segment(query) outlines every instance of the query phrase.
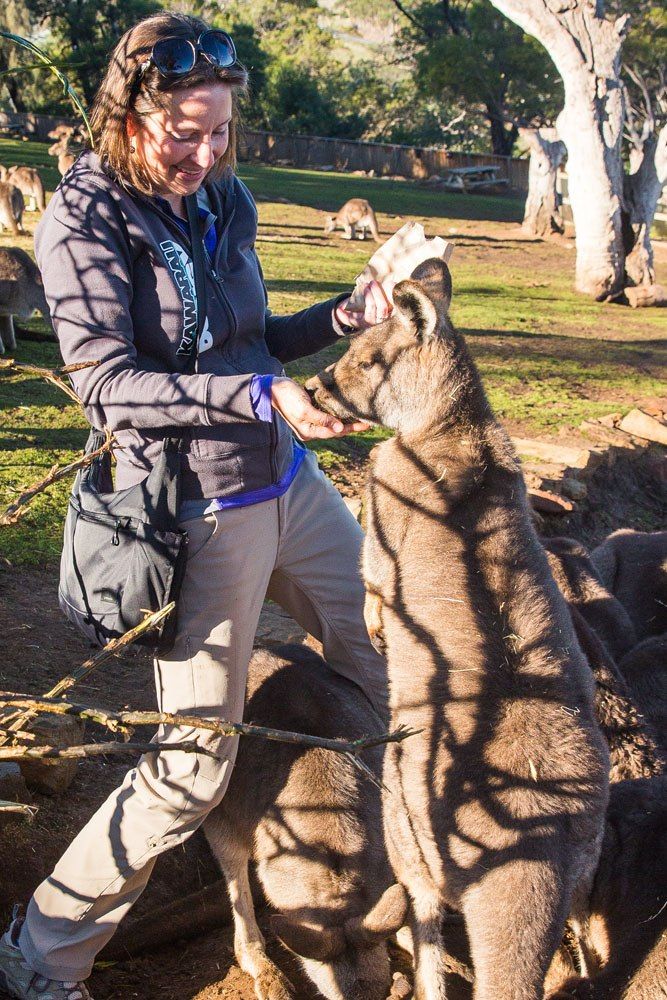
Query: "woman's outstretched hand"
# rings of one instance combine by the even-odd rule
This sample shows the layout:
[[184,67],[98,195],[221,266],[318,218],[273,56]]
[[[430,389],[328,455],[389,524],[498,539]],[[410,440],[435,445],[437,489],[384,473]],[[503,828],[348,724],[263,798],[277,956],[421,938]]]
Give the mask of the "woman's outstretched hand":
[[348,433],[369,430],[369,425],[363,421],[345,423],[338,418],[325,413],[314,406],[306,390],[296,382],[286,377],[276,377],[272,379],[271,392],[272,407],[278,411],[300,439],[305,441],[310,440],[340,437]]
[[383,288],[377,281],[373,280],[364,287],[364,310],[349,311],[345,308],[350,298],[341,301],[335,308],[335,314],[338,321],[344,326],[349,326],[357,330],[361,330],[379,323],[387,319],[392,312],[393,304],[388,298]]

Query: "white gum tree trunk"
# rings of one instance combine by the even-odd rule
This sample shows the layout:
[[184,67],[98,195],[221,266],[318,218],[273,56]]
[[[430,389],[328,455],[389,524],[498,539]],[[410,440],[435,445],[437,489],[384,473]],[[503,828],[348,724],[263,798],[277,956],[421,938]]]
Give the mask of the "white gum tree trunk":
[[543,238],[565,231],[558,204],[556,185],[558,168],[566,152],[565,144],[559,139],[555,128],[542,127],[538,129],[530,128],[519,128],[519,134],[530,151],[528,190],[522,227],[527,234]]
[[624,111],[620,77],[620,54],[628,20],[626,15],[614,22],[605,20],[603,0],[490,0],[494,6],[544,46],[563,79],[565,94],[564,108],[557,122],[558,133],[568,149],[568,187],[576,234],[576,289],[602,300],[619,290],[624,284],[624,250],[622,234],[623,174],[620,152]]
[[633,236],[633,243],[626,258],[625,266],[628,277],[637,285],[654,283],[655,275],[650,231],[663,186],[667,183],[667,124],[661,130],[657,136],[653,135],[644,141],[641,150],[632,150],[630,159],[631,173],[625,176],[625,203]]

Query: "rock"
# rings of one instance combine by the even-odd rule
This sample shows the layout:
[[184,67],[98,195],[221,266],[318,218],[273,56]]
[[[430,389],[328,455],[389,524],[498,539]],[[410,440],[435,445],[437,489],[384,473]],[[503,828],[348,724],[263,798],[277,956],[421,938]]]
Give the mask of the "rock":
[[586,484],[573,477],[566,477],[561,480],[560,485],[563,494],[570,499],[575,501],[584,499],[587,495],[588,490]]
[[[75,777],[78,761],[72,760],[45,759],[20,762],[20,769],[29,789],[49,795],[60,795],[68,789]],[[49,714],[39,715],[30,725],[29,730],[37,737],[36,744],[60,747],[67,747],[81,744],[85,728],[82,721],[74,717]]]
[[571,512],[575,507],[572,502],[557,494],[541,490],[529,490],[528,495],[532,506],[537,510],[543,513],[560,515]]
[[620,412],[613,413],[604,415],[598,418],[596,422],[605,427],[610,428],[614,428],[619,422],[622,416]]
[[588,434],[599,442],[602,442],[611,446],[634,451],[645,447],[644,443],[640,443],[628,434],[614,427],[604,426],[594,421],[583,421],[579,429]]
[[362,505],[362,500],[358,497],[344,497],[344,502],[359,524],[361,523]]
[[258,646],[268,647],[283,643],[303,643],[306,633],[280,606],[267,600],[262,609],[254,643]]
[[664,420],[667,413],[667,397],[651,397],[639,400],[638,408],[643,412],[660,420]]
[[20,767],[18,763],[10,760],[0,761],[0,799],[11,802],[24,803],[28,804],[32,801],[32,797],[29,791]]
[[644,463],[644,467],[651,476],[659,482],[663,483],[667,483],[667,455],[651,454],[647,455]]
[[625,287],[624,292],[629,305],[633,308],[656,306],[663,306],[667,305],[667,294],[662,286],[658,284]]
[[629,434],[654,442],[667,445],[667,425],[638,409],[633,409],[627,415],[623,417],[619,425],[620,429]]
[[539,459],[547,462],[564,465],[569,468],[588,470],[595,468],[603,460],[605,455],[604,450],[596,448],[587,449],[579,445],[556,444],[556,443],[533,439],[512,438],[514,446],[520,455]]

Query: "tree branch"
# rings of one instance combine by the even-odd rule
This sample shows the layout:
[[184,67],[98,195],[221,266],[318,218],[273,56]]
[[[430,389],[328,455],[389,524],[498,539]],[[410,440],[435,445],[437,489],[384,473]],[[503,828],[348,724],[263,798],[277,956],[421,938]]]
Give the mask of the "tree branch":
[[251,736],[306,747],[316,747],[355,756],[370,748],[392,742],[400,742],[415,733],[407,727],[399,727],[396,731],[350,740],[334,739],[285,731],[244,723],[233,723],[194,716],[151,711],[126,711],[116,712],[96,707],[55,701],[47,697],[35,698],[9,692],[0,692],[0,704],[25,709],[33,716],[43,712],[71,716],[98,723],[113,732],[122,732],[127,739],[132,735],[134,727],[146,725],[163,725],[207,731],[223,737],[238,736]]
[[31,374],[41,377],[55,385],[68,395],[73,401],[82,406],[81,401],[72,388],[62,380],[62,376],[83,369],[98,366],[100,361],[86,362],[68,366],[53,370],[28,364],[21,364],[12,359],[0,360],[0,370],[15,371],[20,373]]
[[0,526],[15,525],[27,511],[28,506],[37,495],[47,489],[56,482],[89,465],[101,455],[111,449],[115,443],[113,435],[107,430],[107,439],[101,447],[95,451],[82,457],[76,461],[64,467],[53,466],[47,476],[29,488],[0,515]]
[[0,760],[22,761],[27,760],[58,759],[84,759],[106,755],[130,753],[159,753],[169,751],[181,751],[187,753],[195,753],[217,759],[217,755],[212,751],[202,747],[194,741],[186,741],[179,743],[155,743],[148,741],[132,743],[128,742],[122,743],[115,742],[87,744],[67,747],[39,746],[22,747],[24,746],[0,747]]

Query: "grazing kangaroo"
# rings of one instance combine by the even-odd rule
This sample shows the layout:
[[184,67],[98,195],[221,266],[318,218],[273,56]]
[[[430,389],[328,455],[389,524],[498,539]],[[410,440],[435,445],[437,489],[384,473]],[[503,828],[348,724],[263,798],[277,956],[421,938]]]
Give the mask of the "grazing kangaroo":
[[39,310],[50,329],[51,323],[48,305],[44,293],[41,276],[36,264],[25,251],[17,247],[0,247],[0,354],[4,353],[6,348],[14,351],[16,344],[13,317],[29,318],[35,310]]
[[46,206],[44,186],[37,169],[26,166],[12,166],[7,171],[7,179],[21,191],[25,199],[30,198],[30,210],[43,212]]
[[330,234],[337,228],[343,228],[345,239],[357,239],[357,230],[359,233],[358,239],[365,239],[368,231],[376,242],[381,242],[375,214],[373,209],[366,199],[355,198],[347,201],[335,216],[327,216],[324,227],[325,234]]
[[337,363],[306,384],[317,405],[342,419],[364,419],[396,431],[395,437],[374,448],[367,494],[367,531],[363,559],[369,633],[387,649],[392,725],[408,724],[421,732],[400,748],[385,748],[385,832],[394,872],[411,896],[416,1000],[444,1000],[446,963],[440,926],[446,905],[463,912],[471,947],[477,1000],[542,1000],[546,972],[561,939],[567,914],[577,915],[587,899],[599,854],[608,789],[609,754],[594,717],[592,676],[578,644],[566,604],[551,575],[544,550],[534,533],[521,468],[506,433],[495,420],[463,338],[450,324],[451,277],[444,262],[430,259],[394,289],[394,312],[388,320],[352,338],[349,350]]
[[0,181],[0,231],[8,230],[17,235],[25,233],[22,223],[22,216],[25,208],[23,196],[19,188],[9,181]]
[[591,558],[605,586],[623,604],[634,624],[638,640],[667,632],[667,531],[648,533],[622,528],[608,536],[603,543],[592,551]]
[[[261,1000],[291,1000],[297,994],[266,953],[264,940],[256,922],[247,866],[254,860],[265,897],[280,916],[273,917],[274,931],[295,954],[320,993],[329,1000],[386,1000],[391,982],[386,940],[403,925],[408,907],[405,892],[394,880],[384,841],[380,792],[347,758],[332,752],[242,737],[229,787],[223,800],[205,821],[204,832],[225,876],[232,905],[235,953],[239,966],[254,978],[256,995]],[[323,659],[305,646],[284,646],[255,652],[250,663],[245,717],[255,724],[322,736],[352,738],[384,730],[383,724],[359,688],[328,669]],[[182,906],[170,905],[163,921],[159,912],[120,931],[105,956],[123,957],[125,936],[131,953],[138,933],[144,946],[161,947],[170,940],[165,927],[182,929],[181,912],[185,910],[193,926],[203,898],[210,902],[210,890],[189,895]],[[382,747],[364,754],[365,763],[379,775],[382,767]]]

